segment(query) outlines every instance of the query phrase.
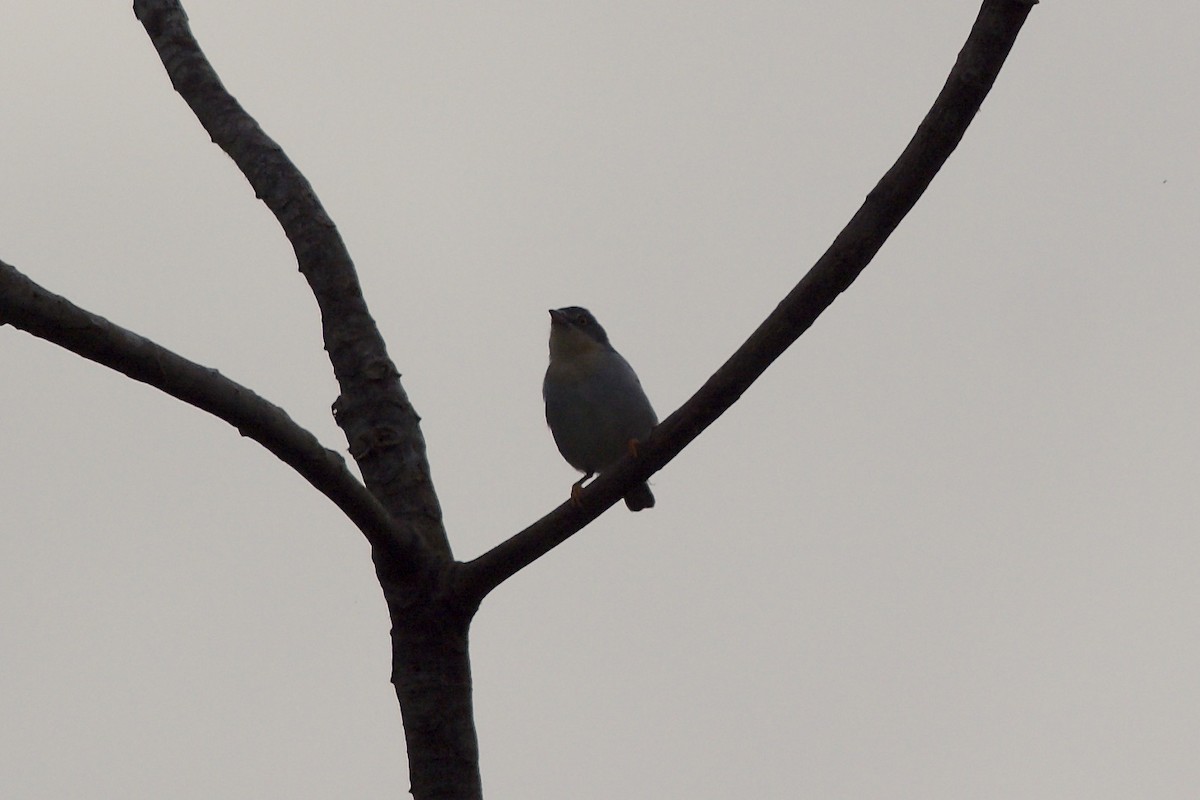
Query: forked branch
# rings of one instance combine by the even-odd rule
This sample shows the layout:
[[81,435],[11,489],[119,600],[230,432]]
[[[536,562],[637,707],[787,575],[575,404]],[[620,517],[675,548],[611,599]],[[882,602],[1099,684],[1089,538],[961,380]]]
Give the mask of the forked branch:
[[7,263],[0,261],[0,324],[9,324],[155,388],[224,420],[277,456],[335,503],[351,519],[373,545],[407,559],[418,558],[416,539],[406,539],[383,507],[351,473],[340,455],[322,446],[312,434],[294,422],[284,410],[210,368],[188,360],[143,337],[79,307],[60,296],[45,290]]
[[307,180],[282,150],[226,90],[193,36],[179,0],[134,0],[134,11],[147,32],[173,85],[217,145],[229,155],[260,198],[274,214],[295,251],[297,262],[321,309],[323,339],[340,389],[335,415],[368,487],[399,523],[415,532],[435,556],[445,563],[451,556],[417,415],[404,391],[377,327],[368,310],[351,257],[341,237]]

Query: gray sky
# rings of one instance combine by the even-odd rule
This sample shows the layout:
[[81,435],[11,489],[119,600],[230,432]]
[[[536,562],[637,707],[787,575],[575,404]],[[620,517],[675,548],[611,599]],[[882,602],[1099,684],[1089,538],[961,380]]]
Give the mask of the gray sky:
[[[1200,784],[1199,377],[1200,53],[1197,3],[1045,3],[1036,7],[983,111],[934,185],[861,278],[722,420],[652,481],[659,507],[634,516],[619,507],[489,597],[473,628],[476,709],[489,798],[1192,798]],[[193,28],[228,86],[307,174],[341,228],[423,425],[456,555],[471,558],[560,503],[575,477],[545,431],[540,395],[549,307],[582,304],[595,311],[665,417],[713,371],[817,258],[905,144],[941,86],[979,6],[958,0],[877,3],[691,2],[270,4],[226,1],[190,3]],[[298,477],[221,422],[22,333],[0,328],[0,674],[0,794],[16,798],[389,798],[407,786],[401,725],[388,678],[387,617],[362,537]],[[25,3],[0,26],[0,255],[55,292],[257,389],[338,450],[345,446],[327,411],[335,395],[313,303],[276,224],[173,92],[128,2]]]

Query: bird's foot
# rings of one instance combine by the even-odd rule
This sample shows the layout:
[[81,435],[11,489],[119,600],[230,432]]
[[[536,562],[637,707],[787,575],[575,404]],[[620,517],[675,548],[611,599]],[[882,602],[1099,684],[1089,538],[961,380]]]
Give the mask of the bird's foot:
[[572,485],[570,495],[572,505],[578,508],[582,506],[581,496],[582,490],[582,485],[594,475],[594,473],[588,473],[578,481]]

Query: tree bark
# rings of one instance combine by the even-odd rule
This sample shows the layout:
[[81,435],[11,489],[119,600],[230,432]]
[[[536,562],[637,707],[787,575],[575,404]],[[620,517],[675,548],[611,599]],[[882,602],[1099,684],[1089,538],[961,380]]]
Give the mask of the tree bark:
[[476,606],[463,606],[457,593],[452,591],[454,567],[392,585],[386,557],[376,562],[392,622],[393,682],[400,708],[406,739],[412,795],[419,800],[482,800],[482,785],[479,767],[479,750],[474,720],[468,632]]

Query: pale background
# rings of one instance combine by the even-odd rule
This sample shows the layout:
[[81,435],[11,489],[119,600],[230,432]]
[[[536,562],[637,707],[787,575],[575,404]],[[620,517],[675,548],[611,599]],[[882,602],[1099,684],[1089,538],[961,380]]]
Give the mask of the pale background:
[[[1194,798],[1200,789],[1200,421],[1200,270],[1200,4],[1168,0],[1140,4],[1048,2],[1036,7],[980,117],[931,189],[860,279],[733,409],[653,481],[659,507],[635,516],[619,507],[489,597],[472,630],[479,734],[489,798]],[[716,368],[817,258],[907,141],[939,90],[979,6],[963,0],[873,2],[277,3],[190,2],[193,28],[228,86],[309,176],[349,243],[373,310],[420,414],[456,555],[471,558],[562,502],[575,475],[556,454],[541,415],[547,308],[578,303],[595,311],[665,417]],[[226,424],[9,327],[0,333],[0,794],[7,798],[392,798],[407,787],[399,713],[388,681],[387,617],[362,538],[320,494]],[[335,396],[312,299],[273,220],[174,93],[128,2],[11,3],[0,27],[0,255],[55,292],[257,389],[338,450],[345,446],[327,411]]]

